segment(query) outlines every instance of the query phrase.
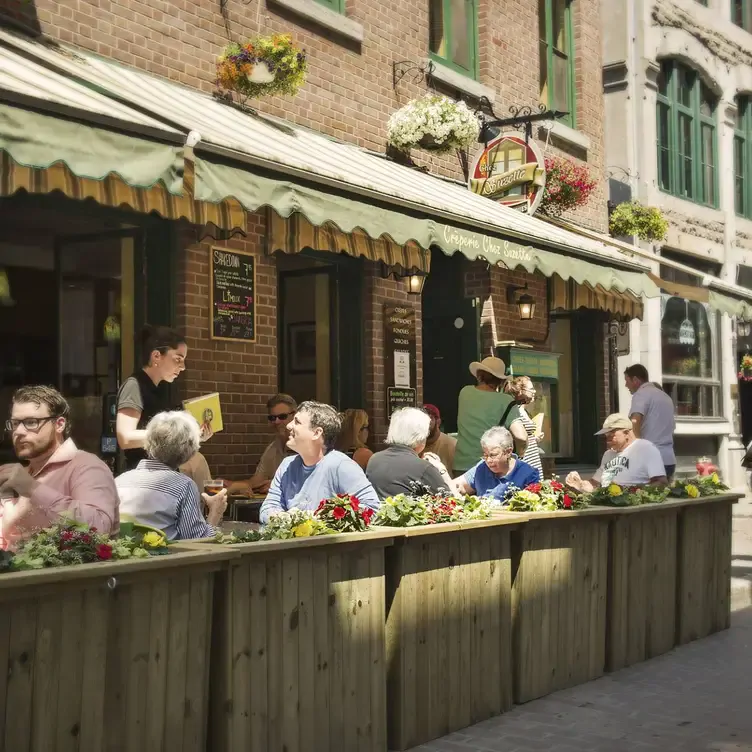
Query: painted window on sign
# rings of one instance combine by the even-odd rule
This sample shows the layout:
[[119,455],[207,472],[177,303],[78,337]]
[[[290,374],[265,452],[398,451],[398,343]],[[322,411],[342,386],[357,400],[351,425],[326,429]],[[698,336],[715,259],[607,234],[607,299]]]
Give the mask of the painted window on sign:
[[574,47],[572,29],[572,15],[571,2],[567,0],[539,0],[538,10],[539,28],[539,62],[540,102],[550,109],[568,113],[567,117],[561,120],[574,128],[575,97],[574,74]]
[[429,13],[429,47],[432,58],[474,79],[477,75],[477,8],[476,0],[430,0]]
[[658,78],[657,117],[657,151],[659,188],[668,193],[698,203],[714,207],[718,205],[717,186],[717,154],[716,115],[717,99],[695,70],[673,60],[662,61]]

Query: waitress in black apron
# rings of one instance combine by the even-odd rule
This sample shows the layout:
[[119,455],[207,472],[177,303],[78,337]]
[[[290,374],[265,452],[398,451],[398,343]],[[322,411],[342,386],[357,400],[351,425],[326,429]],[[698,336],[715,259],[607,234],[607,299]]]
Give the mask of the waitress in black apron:
[[[145,428],[151,418],[160,412],[178,409],[171,402],[169,396],[169,386],[185,369],[187,347],[184,337],[168,327],[146,325],[142,332],[142,367],[122,383],[118,395],[116,425],[118,445],[124,450],[126,470],[134,469],[147,456],[144,450]],[[210,438],[203,433],[202,440]]]

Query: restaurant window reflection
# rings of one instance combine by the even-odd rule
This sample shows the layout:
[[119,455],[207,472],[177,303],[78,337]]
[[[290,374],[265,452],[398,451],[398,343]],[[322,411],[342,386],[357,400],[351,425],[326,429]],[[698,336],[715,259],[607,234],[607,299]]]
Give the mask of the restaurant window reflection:
[[672,398],[679,416],[715,417],[720,415],[720,373],[718,357],[719,317],[703,303],[674,296],[662,295],[662,325],[661,330],[663,373],[663,387]]

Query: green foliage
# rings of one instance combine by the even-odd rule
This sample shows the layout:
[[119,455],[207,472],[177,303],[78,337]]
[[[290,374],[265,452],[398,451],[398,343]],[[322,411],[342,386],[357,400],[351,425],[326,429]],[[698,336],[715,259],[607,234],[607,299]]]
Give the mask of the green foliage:
[[619,203],[610,215],[610,231],[613,236],[636,236],[643,241],[652,242],[658,242],[665,239],[669,225],[667,220],[658,208],[643,205],[636,201]]

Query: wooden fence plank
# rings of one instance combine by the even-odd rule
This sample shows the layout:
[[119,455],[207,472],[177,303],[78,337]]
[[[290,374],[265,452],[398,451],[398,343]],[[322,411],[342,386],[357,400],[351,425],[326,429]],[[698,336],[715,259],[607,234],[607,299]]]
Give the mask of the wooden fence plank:
[[209,673],[209,657],[213,576],[207,573],[197,572],[191,575],[190,582],[189,628],[187,647],[185,696],[185,721],[183,733],[183,752],[203,752],[206,748],[208,694],[207,677]]
[[5,752],[29,749],[31,741],[32,679],[35,654],[37,611],[37,603],[29,599],[11,605],[8,673],[5,718]]
[[170,628],[168,640],[166,703],[166,713],[164,739],[165,748],[170,749],[176,739],[182,739],[185,725],[185,708],[190,610],[190,578],[186,575],[182,574],[171,578],[170,619]]
[[57,714],[60,675],[59,671],[60,645],[62,627],[61,598],[48,598],[39,602],[36,626],[36,642],[34,650],[32,707],[32,743],[30,749],[34,752],[48,752],[54,748],[56,733],[55,719]]
[[232,744],[239,749],[249,749],[251,745],[251,684],[253,680],[251,669],[251,644],[252,635],[247,627],[251,621],[250,571],[254,565],[253,561],[245,560],[231,568],[232,596],[230,619],[230,644],[228,648],[232,653],[231,672],[231,693],[228,699],[232,707],[232,728],[231,732]]
[[248,572],[249,582],[248,609],[249,628],[241,621],[247,612],[241,604],[233,604],[233,608],[240,606],[235,612],[234,628],[248,633],[250,656],[249,670],[244,687],[249,685],[250,717],[250,752],[265,752],[268,748],[268,673],[270,668],[268,649],[268,594],[267,569],[263,560],[255,561],[251,559],[239,566]]
[[330,729],[330,687],[329,678],[332,653],[330,646],[329,615],[330,609],[330,594],[329,561],[326,553],[320,553],[313,558],[313,597],[312,602],[313,614],[315,666],[313,703],[316,733],[310,742],[313,752],[327,752],[331,748]]
[[306,750],[315,737],[316,727],[314,704],[316,660],[315,649],[315,636],[313,600],[316,596],[313,589],[313,556],[303,554],[299,559],[298,592],[298,687],[299,721],[298,729],[300,750]]
[[108,639],[111,618],[115,619],[115,613],[111,611],[114,600],[113,595],[104,587],[86,590],[84,594],[84,608],[81,622],[86,625],[86,642],[83,654],[83,663],[81,693],[81,720],[80,751],[104,749],[104,722],[106,697],[109,690],[107,673]]
[[[82,615],[84,611],[84,592],[76,592],[65,596],[61,606],[62,627],[60,643],[60,676],[65,678],[66,691],[61,692],[58,700],[55,751],[60,752],[78,752],[81,723],[81,693],[83,673],[83,653],[88,647],[88,635],[82,629]],[[87,641],[86,648],[83,640]]]
[[148,699],[145,738],[150,739],[155,752],[165,752],[168,748],[165,741],[165,729],[167,697],[167,675],[170,668],[168,661],[169,657],[170,607],[170,579],[166,578],[151,584],[150,593],[148,662],[147,673],[147,695]]

